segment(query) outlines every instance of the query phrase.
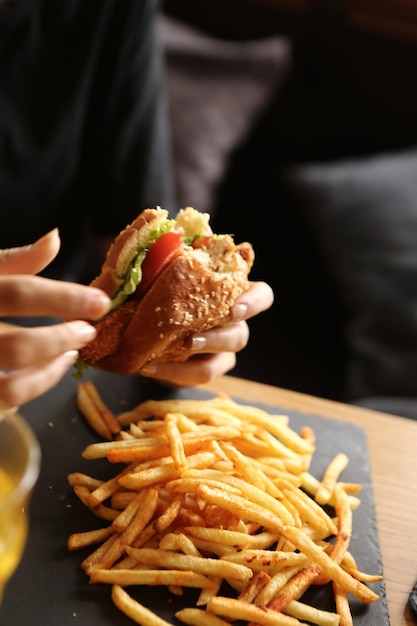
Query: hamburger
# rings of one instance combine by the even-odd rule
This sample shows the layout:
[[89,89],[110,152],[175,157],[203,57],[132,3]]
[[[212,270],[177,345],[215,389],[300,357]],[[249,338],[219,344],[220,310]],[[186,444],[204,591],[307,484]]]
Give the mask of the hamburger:
[[191,354],[187,340],[190,335],[228,324],[231,319],[231,309],[236,299],[249,288],[248,276],[254,261],[254,252],[250,243],[235,244],[232,235],[215,235],[209,225],[209,214],[200,212],[190,207],[180,210],[174,219],[168,217],[168,211],[159,207],[144,210],[115,239],[108,251],[100,273],[90,284],[109,294],[113,304],[106,316],[96,322],[97,337],[81,350],[78,370],[88,366],[119,374],[131,374],[139,372],[145,365],[152,363],[186,360]]

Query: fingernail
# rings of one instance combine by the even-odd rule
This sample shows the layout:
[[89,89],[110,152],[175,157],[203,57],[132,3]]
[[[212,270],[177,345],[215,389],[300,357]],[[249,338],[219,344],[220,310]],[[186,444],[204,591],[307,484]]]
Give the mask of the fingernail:
[[79,353],[77,350],[71,350],[61,354],[61,358],[65,364],[65,361],[68,365],[73,363],[78,359]]
[[235,305],[234,306],[232,310],[233,319],[236,321],[240,321],[246,319],[246,318],[248,311],[248,305],[244,303],[239,303]]
[[206,347],[207,341],[205,337],[203,336],[193,336],[191,339],[191,345],[190,347],[192,351],[200,351]]
[[91,299],[91,316],[93,320],[100,317],[107,313],[110,308],[111,304],[111,300],[102,290],[92,288]]
[[157,367],[156,365],[148,364],[150,365],[146,365],[140,370],[140,374],[142,374],[145,376],[152,376],[156,374],[157,372]]
[[80,338],[88,342],[95,338],[97,331],[92,325],[82,321],[76,321],[72,323],[75,328],[76,332],[79,334]]
[[49,240],[54,238],[57,237],[59,238],[59,232],[58,228],[55,228],[50,231],[38,239],[38,240],[33,243],[34,246],[40,246],[42,245]]
[[104,304],[108,306],[109,305],[111,301],[108,295],[101,290],[99,289],[92,288],[93,290],[94,296],[94,300],[104,305]]

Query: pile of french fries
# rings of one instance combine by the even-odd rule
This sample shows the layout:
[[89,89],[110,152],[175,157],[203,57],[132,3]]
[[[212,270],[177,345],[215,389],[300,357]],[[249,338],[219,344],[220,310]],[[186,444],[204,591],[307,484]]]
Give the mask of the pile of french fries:
[[[134,586],[164,586],[173,594],[181,596],[186,587],[197,589],[195,605],[176,611],[175,616],[179,622],[196,626],[225,626],[244,621],[251,626],[290,626],[308,623],[324,626],[347,626],[353,624],[349,601],[349,593],[366,605],[380,598],[368,585],[379,580],[382,576],[360,572],[349,549],[352,532],[352,516],[359,503],[360,485],[342,482],[341,475],[348,462],[346,454],[336,454],[319,480],[309,472],[315,448],[315,433],[306,426],[299,434],[290,428],[286,416],[272,415],[258,408],[239,404],[225,396],[204,400],[145,401],[132,410],[114,415],[105,404],[93,383],[88,381],[79,385],[77,396],[78,407],[91,427],[105,440],[87,446],[81,454],[86,459],[106,459],[115,466],[114,477],[105,481],[76,471],[67,477],[77,496],[102,522],[97,530],[73,533],[68,540],[68,550],[91,548],[81,564],[91,583],[111,584],[111,596],[116,606],[136,623],[146,626],[170,626],[167,622],[134,598],[134,593],[125,589]],[[303,601],[303,594],[312,585],[328,585],[334,595],[334,608],[325,611]]]

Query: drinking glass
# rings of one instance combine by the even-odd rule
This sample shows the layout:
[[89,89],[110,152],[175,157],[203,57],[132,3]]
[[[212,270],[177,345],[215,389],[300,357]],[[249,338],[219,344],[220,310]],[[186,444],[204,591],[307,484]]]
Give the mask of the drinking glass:
[[31,494],[39,474],[41,454],[39,444],[32,430],[23,417],[13,409],[1,412],[0,417],[0,606],[6,584],[19,564],[26,543],[28,528],[28,508]]

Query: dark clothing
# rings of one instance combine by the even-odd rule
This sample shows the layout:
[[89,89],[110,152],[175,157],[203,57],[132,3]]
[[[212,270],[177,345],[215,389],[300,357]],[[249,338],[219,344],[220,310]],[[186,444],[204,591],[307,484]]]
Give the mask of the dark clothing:
[[167,129],[165,125],[165,102],[162,96],[163,74],[162,56],[157,37],[155,20],[159,5],[158,0],[13,0],[0,5],[0,199],[1,215],[0,248],[30,243],[55,226],[59,227],[63,244],[57,266],[70,262],[82,241],[86,227],[90,225],[95,234],[113,236],[144,208],[157,205],[169,206],[171,201],[171,178],[167,146]]

